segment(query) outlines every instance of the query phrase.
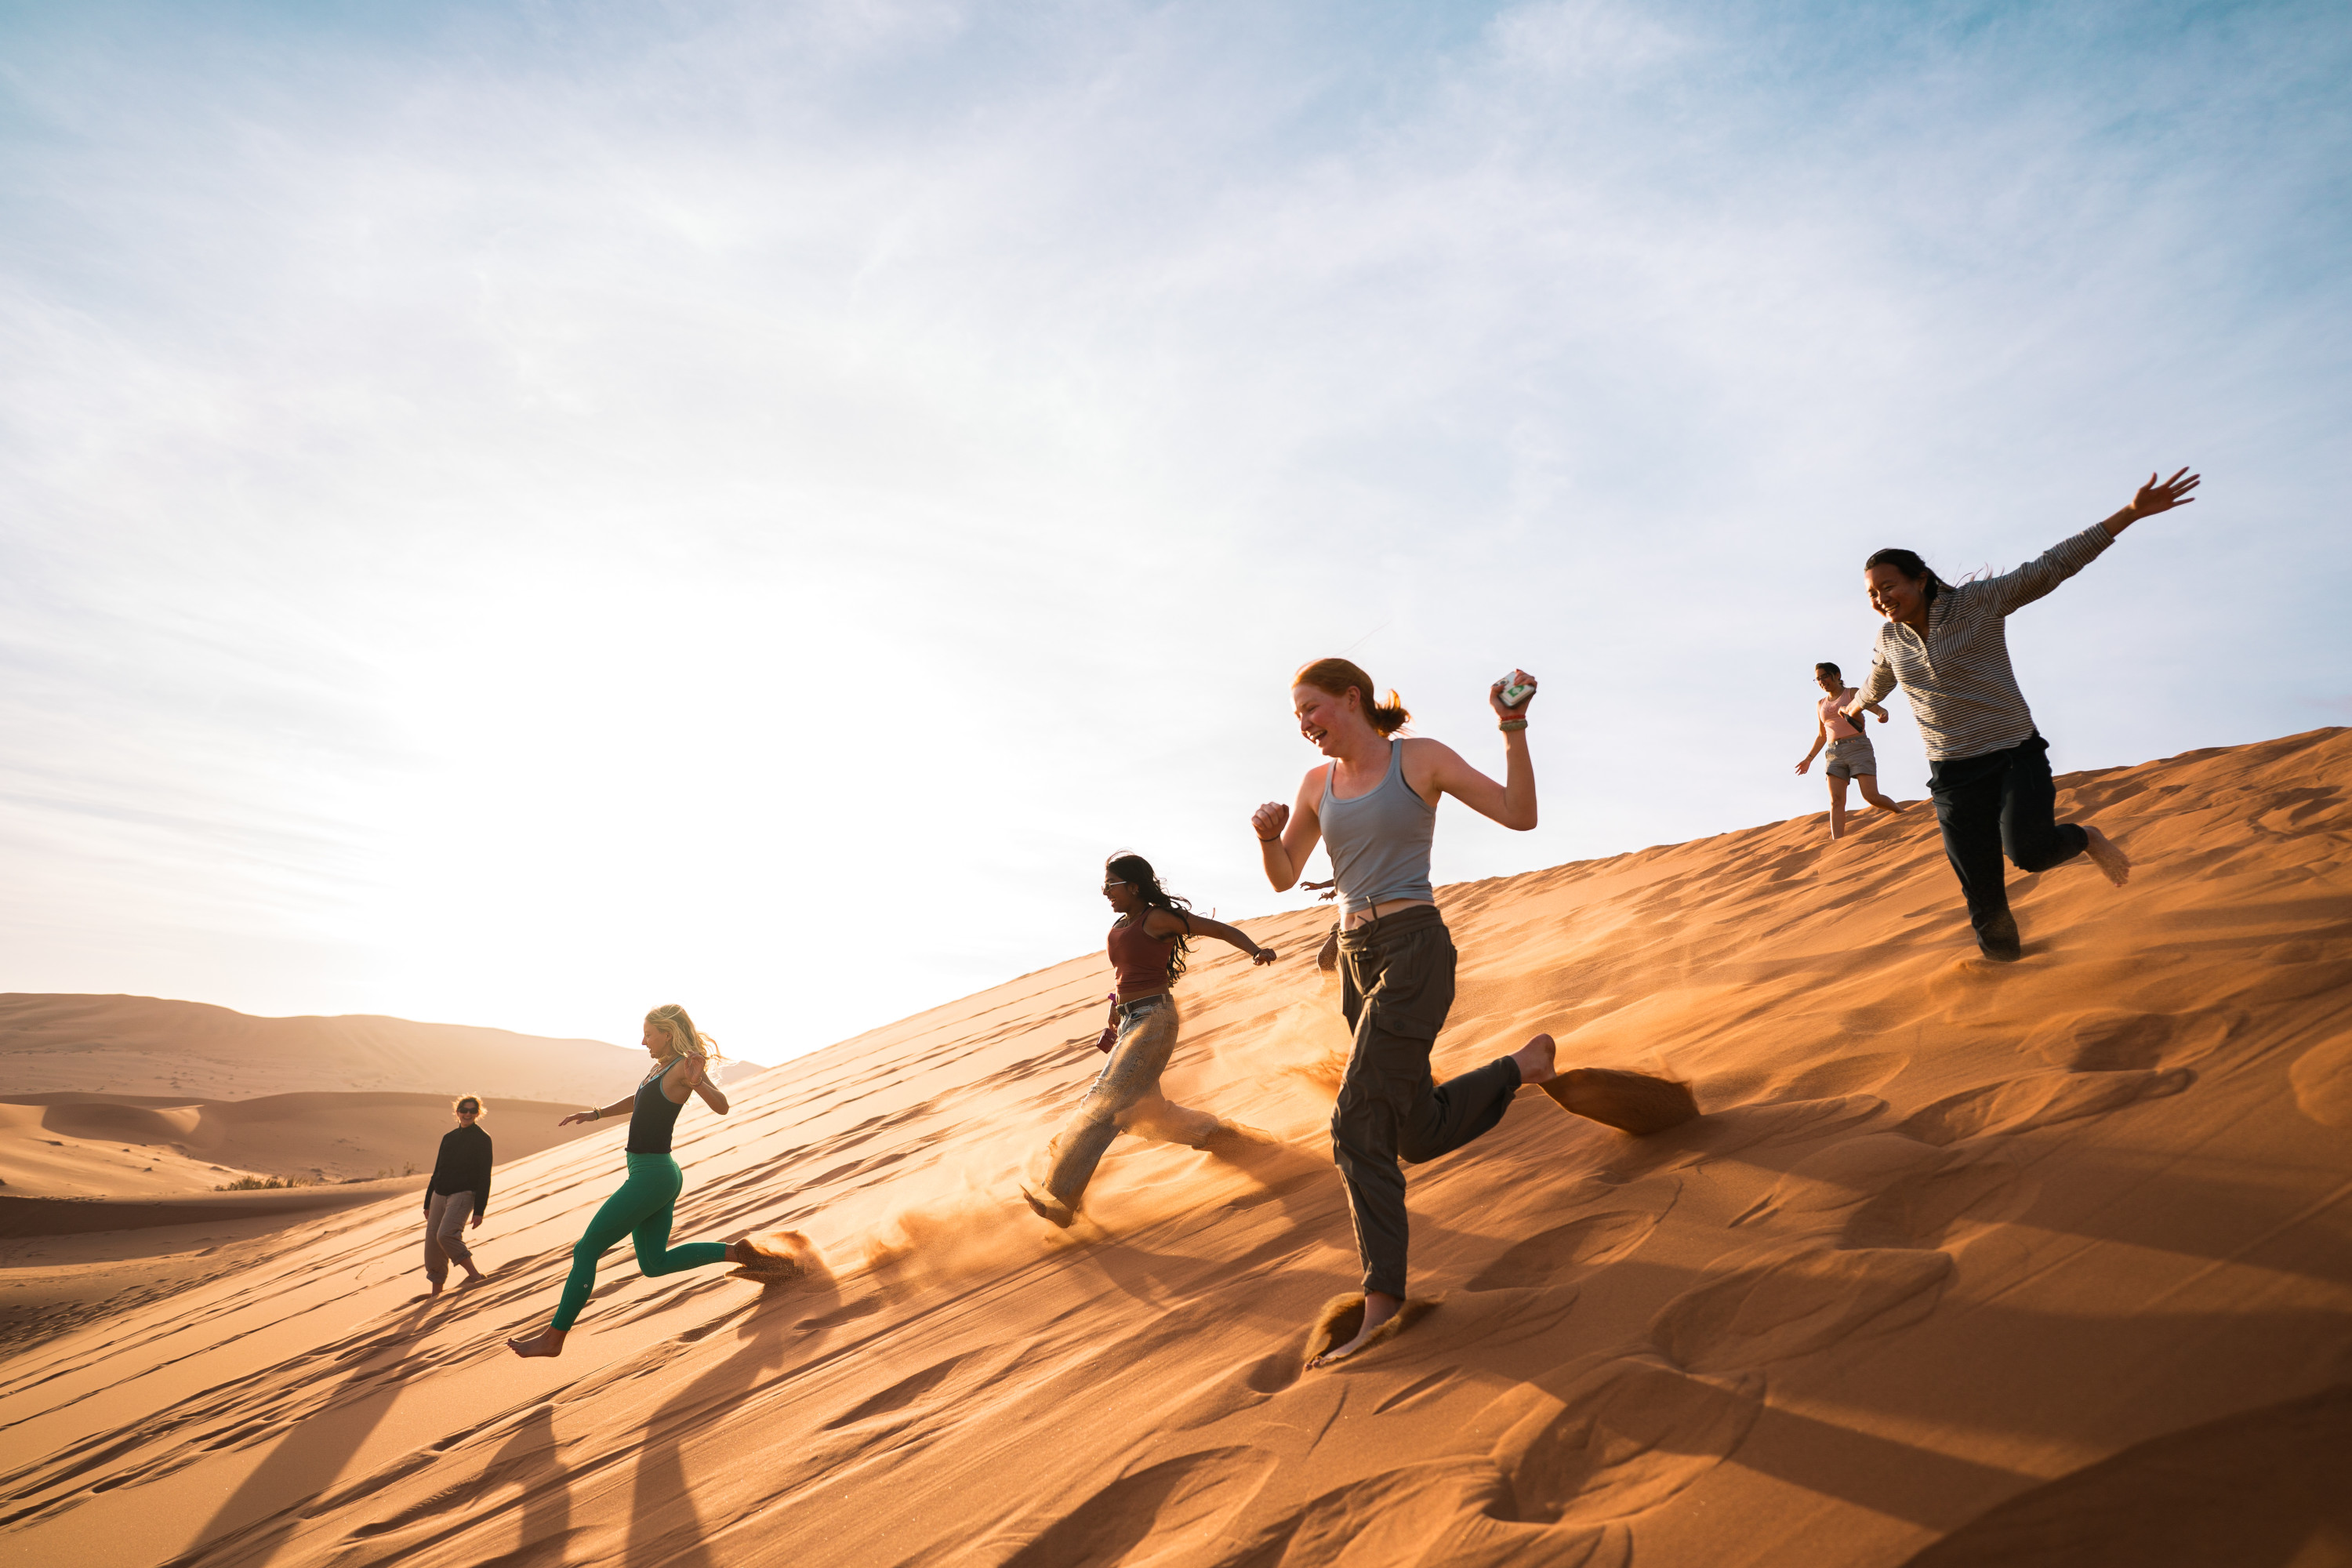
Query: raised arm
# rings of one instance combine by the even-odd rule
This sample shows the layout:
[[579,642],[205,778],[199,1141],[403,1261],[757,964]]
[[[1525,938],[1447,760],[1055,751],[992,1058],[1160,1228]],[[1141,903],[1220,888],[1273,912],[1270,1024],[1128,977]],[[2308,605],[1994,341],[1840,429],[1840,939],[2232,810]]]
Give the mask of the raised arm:
[[[728,1114],[730,1107],[727,1098],[709,1075],[705,1063],[701,1058],[688,1057],[671,1069],[671,1078],[677,1086],[698,1095],[715,1111],[722,1116]],[[684,1104],[684,1097],[680,1095],[677,1103]]]
[[1536,696],[1532,692],[1516,708],[1506,707],[1501,700],[1503,683],[1497,680],[1490,689],[1490,705],[1501,723],[1517,723],[1517,728],[1503,730],[1507,779],[1500,784],[1473,767],[1451,748],[1431,740],[1408,743],[1434,748],[1435,765],[1429,779],[1442,793],[1450,794],[1475,811],[1513,830],[1527,831],[1538,826],[1537,789],[1527,737],[1526,720]]
[[1261,844],[1263,867],[1274,889],[1286,892],[1297,883],[1320,837],[1319,819],[1315,808],[1328,763],[1310,770],[1302,783],[1294,807],[1269,801],[1256,809],[1251,818],[1253,830]]
[[1992,595],[1998,613],[2006,615],[2045,595],[2099,555],[2134,521],[2193,501],[2188,492],[2198,485],[2200,476],[2189,475],[2185,467],[2168,480],[2159,481],[2154,473],[2129,503],[2102,521],[2065,540],[2035,559],[1981,585]]

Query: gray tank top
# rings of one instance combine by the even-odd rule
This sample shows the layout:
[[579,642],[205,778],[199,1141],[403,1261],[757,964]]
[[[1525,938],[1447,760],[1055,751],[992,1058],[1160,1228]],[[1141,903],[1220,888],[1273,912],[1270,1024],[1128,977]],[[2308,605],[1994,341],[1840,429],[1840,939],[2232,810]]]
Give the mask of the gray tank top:
[[1392,737],[1390,766],[1380,784],[1364,795],[1343,801],[1331,789],[1337,763],[1328,767],[1318,813],[1337,879],[1343,919],[1383,902],[1401,900],[1434,900],[1428,865],[1436,812],[1406,784],[1402,763],[1402,741]]

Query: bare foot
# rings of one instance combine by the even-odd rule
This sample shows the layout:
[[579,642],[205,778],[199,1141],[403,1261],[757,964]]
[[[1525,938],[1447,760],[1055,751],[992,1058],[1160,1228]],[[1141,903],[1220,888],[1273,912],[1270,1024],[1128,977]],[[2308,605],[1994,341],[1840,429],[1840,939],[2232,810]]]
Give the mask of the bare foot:
[[488,1276],[469,1264],[466,1268],[466,1277],[460,1283],[458,1289],[463,1289],[488,1283]]
[[[1402,1305],[1402,1299],[1384,1292],[1371,1291],[1365,1295],[1361,1325],[1354,1337],[1344,1344],[1332,1347],[1307,1363],[1309,1370],[1326,1368],[1347,1360],[1362,1349],[1381,1326],[1396,1316]],[[1549,1036],[1538,1037],[1549,1041]]]
[[1555,1077],[1556,1042],[1549,1033],[1538,1033],[1510,1057],[1519,1068],[1521,1085],[1540,1084]]
[[729,1260],[751,1272],[781,1277],[799,1275],[804,1271],[804,1266],[800,1258],[790,1253],[761,1247],[751,1237],[748,1237],[730,1243],[728,1253]]
[[514,1352],[522,1357],[554,1357],[560,1355],[564,1342],[566,1331],[550,1327],[538,1336],[527,1339],[510,1339],[506,1342]]
[[2089,857],[2114,887],[2120,889],[2125,886],[2129,877],[2131,862],[2124,850],[2094,825],[2082,824],[2088,839],[2086,850]]
[[1041,1194],[1031,1191],[1024,1186],[1022,1190],[1024,1198],[1034,1213],[1057,1227],[1067,1229],[1076,1218],[1075,1211],[1047,1194]]
[[436,1279],[428,1281],[429,1287],[427,1300],[436,1299],[444,1290],[444,1281]]

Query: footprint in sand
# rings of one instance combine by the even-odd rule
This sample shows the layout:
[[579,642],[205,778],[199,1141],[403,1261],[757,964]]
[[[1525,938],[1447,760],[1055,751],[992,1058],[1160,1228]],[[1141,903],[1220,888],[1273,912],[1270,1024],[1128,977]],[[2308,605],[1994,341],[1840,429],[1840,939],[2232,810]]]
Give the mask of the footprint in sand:
[[1727,1373],[1764,1365],[1907,1326],[1931,1312],[1955,1270],[1954,1259],[1943,1251],[1906,1248],[1820,1248],[1756,1259],[1677,1296],[1653,1317],[1652,1342],[1676,1366],[1699,1373]]
[[1927,1106],[1898,1124],[1894,1131],[1938,1146],[1989,1133],[2016,1134],[2080,1118],[2106,1113],[2140,1101],[2168,1097],[2187,1089],[2196,1078],[2193,1068],[2179,1068],[2164,1069],[2037,1074],[1964,1091]]
[[1495,1514],[1527,1522],[1602,1523],[1654,1508],[1681,1491],[1735,1452],[1763,1409],[1764,1377],[1754,1371],[1728,1378],[1700,1377],[1648,1357],[1613,1360],[1579,1379],[1558,1397],[1526,1386],[1496,1403],[1507,1414],[1509,1403],[1534,1403],[1536,1406],[1509,1426],[1491,1453],[1507,1485],[1507,1499]]
[[2144,1071],[2200,1058],[2223,1042],[2244,1020],[2244,1014],[2228,1008],[2186,1015],[2099,1009],[2050,1021],[2027,1037],[2026,1047],[2057,1067],[2074,1072]]
[[1633,1253],[1655,1229],[1676,1195],[1671,1189],[1659,1211],[1616,1210],[1584,1215],[1513,1245],[1467,1282],[1466,1289],[1475,1292],[1500,1289],[1535,1287],[1554,1283],[1571,1270],[1612,1263]]
[[[1113,1481],[1055,1519],[1018,1531],[1029,1539],[1002,1560],[1003,1568],[1066,1568],[1068,1564],[1121,1563],[1148,1540],[1150,1562],[1189,1560],[1215,1542],[1224,1527],[1254,1500],[1277,1464],[1274,1454],[1252,1447],[1235,1447],[1201,1451],[1155,1464]],[[977,1544],[969,1561],[995,1560],[1007,1543],[1001,1538]]]
[[1835,1245],[1848,1248],[1941,1247],[1963,1223],[2014,1218],[2029,1206],[2037,1187],[2012,1161],[1977,1151],[1952,1152],[1889,1131],[1838,1142],[1801,1160],[1783,1174],[1768,1195],[1729,1222],[1734,1228],[1769,1225],[1781,1233],[1835,1235]]
[[2312,1047],[2294,1062],[2289,1072],[2296,1105],[2305,1116],[2324,1125],[2340,1128],[2352,1127],[2352,1034]]

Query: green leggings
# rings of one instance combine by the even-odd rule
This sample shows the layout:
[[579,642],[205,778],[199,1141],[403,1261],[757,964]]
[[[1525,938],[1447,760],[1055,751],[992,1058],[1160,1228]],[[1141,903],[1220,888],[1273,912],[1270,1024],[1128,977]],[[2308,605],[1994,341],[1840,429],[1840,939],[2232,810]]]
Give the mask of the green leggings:
[[565,1331],[572,1326],[592,1292],[598,1258],[625,1235],[632,1237],[642,1273],[656,1277],[728,1260],[728,1246],[714,1242],[692,1243],[674,1247],[667,1246],[675,1202],[682,1190],[683,1173],[671,1154],[627,1153],[627,1178],[621,1189],[604,1202],[572,1250],[572,1263],[554,1319],[554,1328]]

